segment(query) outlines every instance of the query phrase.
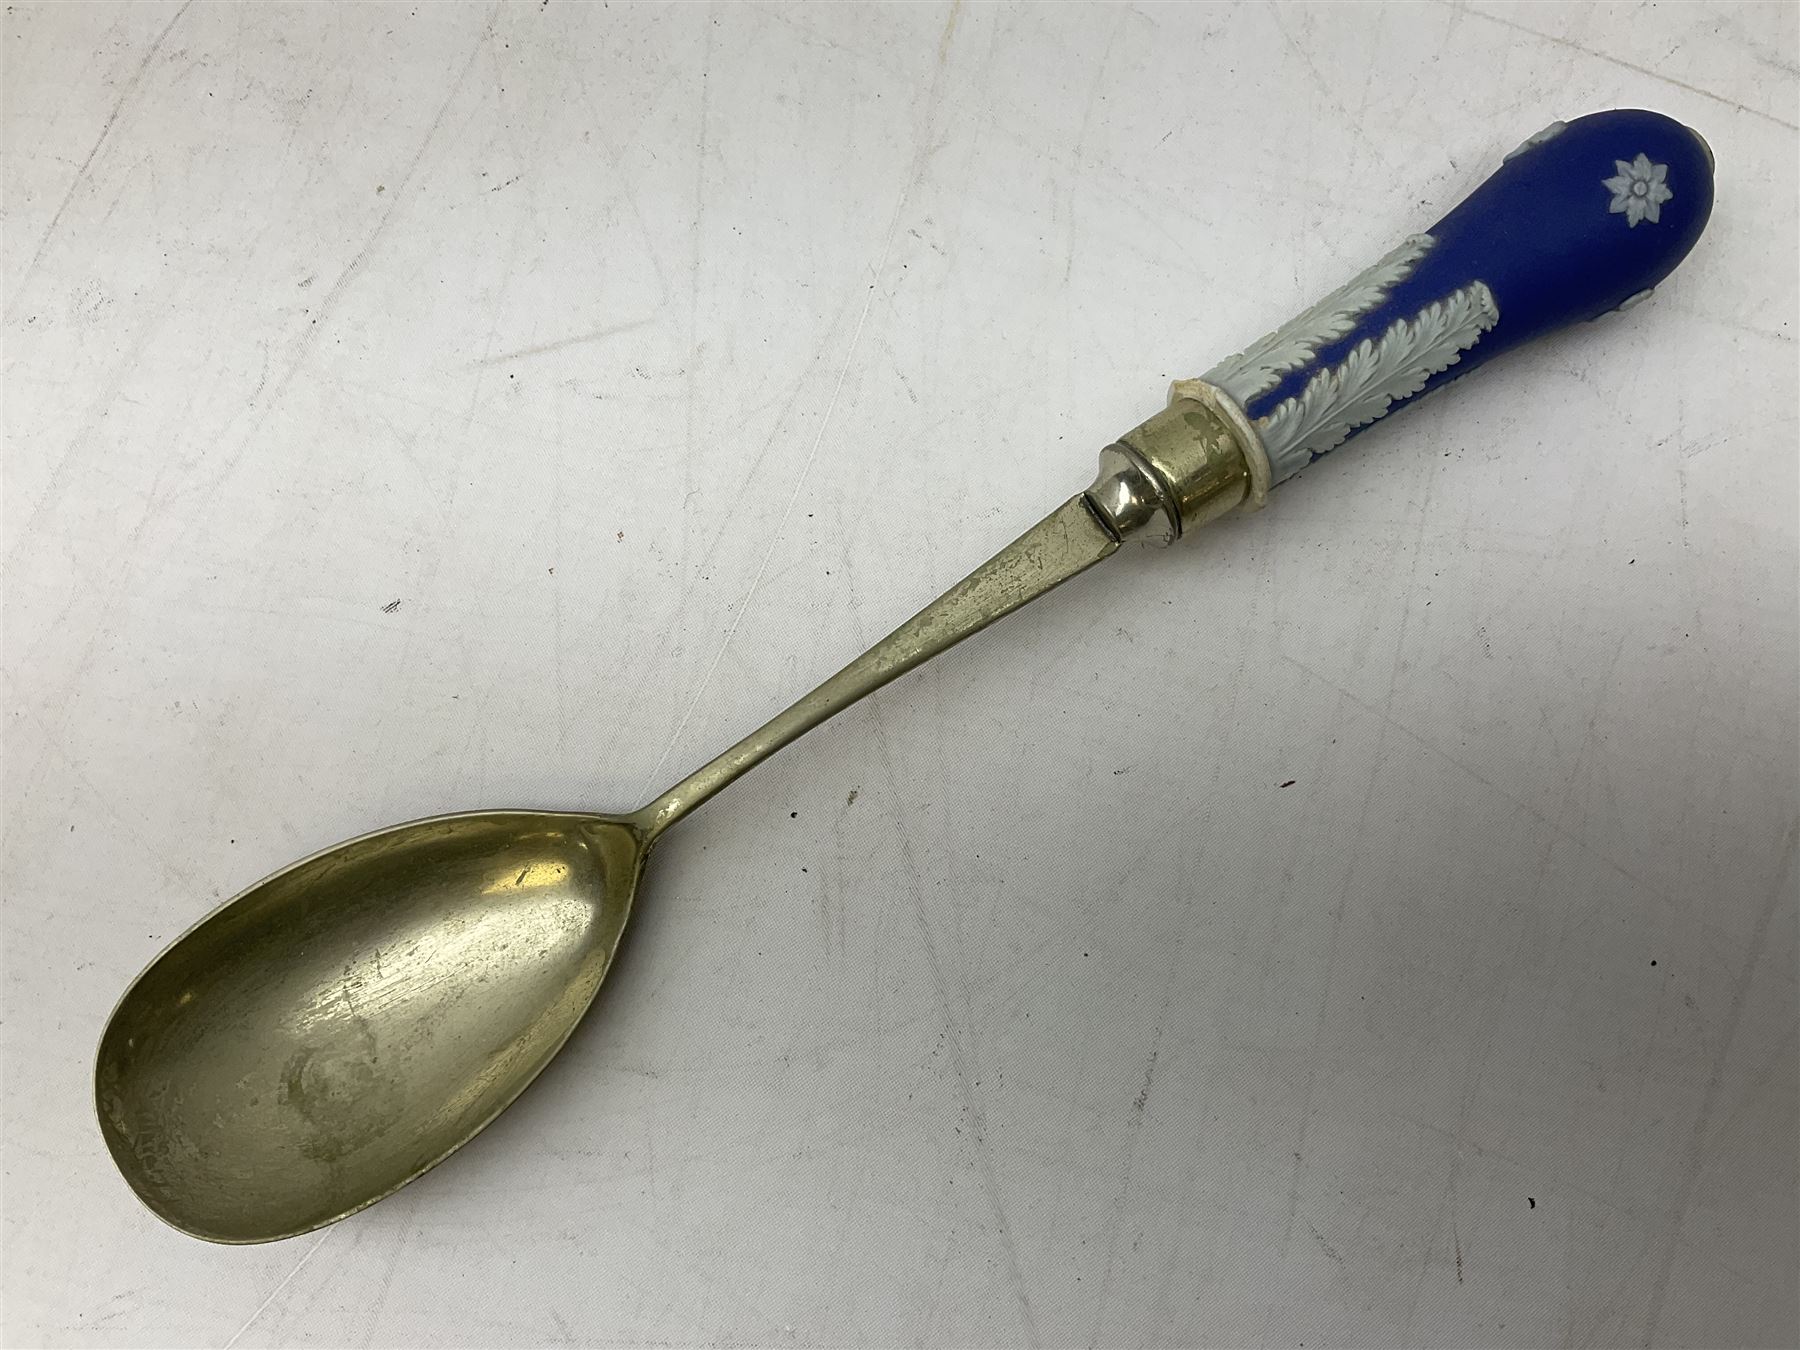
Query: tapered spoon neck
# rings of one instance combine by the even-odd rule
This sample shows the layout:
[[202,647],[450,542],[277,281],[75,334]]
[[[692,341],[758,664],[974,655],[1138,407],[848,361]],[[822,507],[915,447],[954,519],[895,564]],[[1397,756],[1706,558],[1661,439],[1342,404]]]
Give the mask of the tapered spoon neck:
[[875,690],[1104,559],[1118,549],[1119,539],[1083,494],[1076,495],[856,659],[753,732],[631,816],[647,847],[673,824],[769,756]]
[[[646,852],[665,832],[734,779],[737,773],[706,783],[696,782],[697,773],[626,817],[638,836],[642,847]],[[750,765],[736,772],[745,772]]]
[[1200,381],[1177,384],[1166,408],[1102,451],[1099,474],[1090,487],[1063,504],[840,671],[630,817],[648,848],[663,832],[724,787],[792,741],[880,687],[1111,555],[1124,538],[1144,531],[1171,540],[1237,508],[1261,506],[1267,483],[1267,464],[1254,433],[1229,397]]

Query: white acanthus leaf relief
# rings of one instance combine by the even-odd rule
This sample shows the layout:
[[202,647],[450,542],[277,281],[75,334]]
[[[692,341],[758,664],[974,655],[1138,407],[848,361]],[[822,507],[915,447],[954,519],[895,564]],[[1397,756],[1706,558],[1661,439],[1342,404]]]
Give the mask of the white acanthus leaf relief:
[[1631,161],[1615,160],[1616,175],[1601,181],[1614,195],[1609,207],[1609,213],[1623,213],[1631,229],[1645,219],[1654,224],[1659,222],[1661,204],[1671,199],[1674,195],[1667,183],[1667,165],[1654,163],[1642,151]]
[[1314,360],[1320,348],[1348,335],[1362,316],[1385,302],[1392,287],[1407,279],[1436,241],[1428,233],[1410,236],[1377,263],[1280,328],[1266,335],[1242,352],[1224,360],[1201,377],[1207,383],[1226,391],[1241,407],[1275,387],[1284,375]]
[[1543,129],[1529,137],[1504,157],[1505,161],[1509,161],[1557,137],[1567,128],[1567,123],[1559,120],[1551,123]]
[[1300,394],[1284,401],[1257,422],[1277,483],[1306,465],[1311,459],[1340,445],[1354,430],[1380,419],[1393,403],[1418,393],[1431,376],[1455,365],[1499,320],[1498,306],[1486,283],[1477,281],[1426,307],[1414,319],[1398,319],[1377,339],[1363,339],[1336,366],[1315,373]]

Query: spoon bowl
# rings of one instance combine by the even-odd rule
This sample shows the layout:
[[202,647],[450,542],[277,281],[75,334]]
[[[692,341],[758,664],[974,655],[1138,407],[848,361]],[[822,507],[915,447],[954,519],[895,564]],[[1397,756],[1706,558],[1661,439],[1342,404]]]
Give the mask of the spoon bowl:
[[559,1049],[596,995],[624,930],[648,845],[631,820],[582,814],[495,811],[435,817],[365,835],[290,866],[250,888],[205,918],[140,974],[116,1008],[99,1048],[95,1079],[98,1114],[111,1155],[140,1198],[165,1221],[198,1237],[241,1244],[291,1236],[334,1221],[398,1189],[465,1143],[518,1095]]
[[96,1107],[109,1150],[131,1186],[157,1216],[196,1237],[242,1244],[293,1236],[341,1219],[394,1192],[466,1143],[514,1099],[557,1052],[590,1005],[616,952],[648,854],[662,833],[759,761],[877,687],[1112,553],[1119,542],[1078,495],[823,684],[638,811],[626,816],[495,811],[432,817],[354,839],[276,873],[231,900],[173,943],[128,989],[102,1035],[95,1071]]

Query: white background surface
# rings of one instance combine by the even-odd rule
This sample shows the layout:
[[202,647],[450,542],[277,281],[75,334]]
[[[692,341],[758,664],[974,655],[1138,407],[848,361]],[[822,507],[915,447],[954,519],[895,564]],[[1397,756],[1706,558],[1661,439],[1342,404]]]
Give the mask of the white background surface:
[[[608,8],[553,1],[496,7],[6,7],[5,1337],[14,1344],[1100,1343],[1255,1345],[1794,1345],[1796,1337],[1796,18],[1792,7]],[[1434,218],[1545,122],[1616,104],[1654,106],[1704,131],[1719,158],[1715,223],[1650,305],[1512,357],[1281,488],[1271,509],[1170,552],[1131,552],[813,735],[709,806],[662,847],[621,965],[558,1063],[480,1139],[404,1193],[333,1229],[262,1249],[211,1248],[162,1227],[115,1175],[90,1116],[91,1051],[117,994],[148,958],[213,903],[289,859],[385,822],[478,805],[631,807],[843,661],[1087,479],[1094,449],[1157,407],[1169,378],[1199,372]]]

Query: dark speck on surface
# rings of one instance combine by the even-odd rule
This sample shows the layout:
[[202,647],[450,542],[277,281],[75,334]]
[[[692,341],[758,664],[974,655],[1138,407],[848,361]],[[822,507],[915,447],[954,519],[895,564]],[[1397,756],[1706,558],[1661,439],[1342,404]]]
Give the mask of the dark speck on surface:
[[1296,780],[1287,780],[1279,785],[1280,788],[1284,788],[1292,786],[1298,781]]
[[798,811],[790,811],[790,819],[797,819]]
[[1528,1197],[1528,1204],[1529,1208],[1534,1210],[1536,1206],[1535,1198]]

